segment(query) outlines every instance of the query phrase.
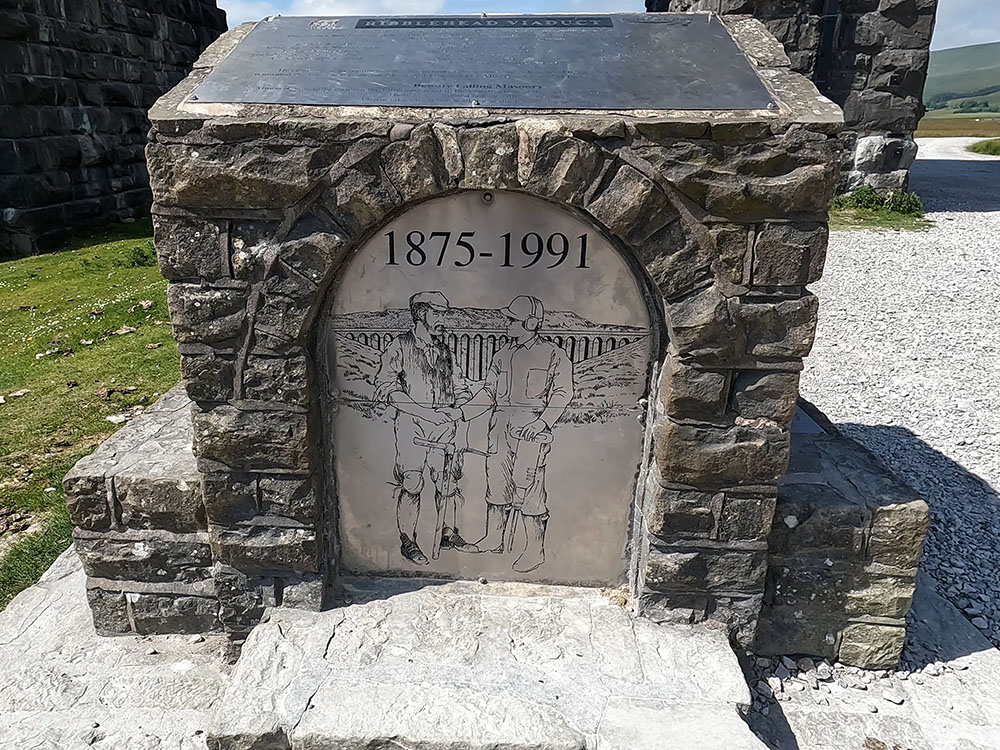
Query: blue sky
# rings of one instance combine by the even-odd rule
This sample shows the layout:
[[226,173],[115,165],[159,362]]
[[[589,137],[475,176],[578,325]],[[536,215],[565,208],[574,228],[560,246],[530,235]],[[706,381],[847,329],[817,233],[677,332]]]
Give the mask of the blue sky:
[[[280,13],[286,15],[364,15],[498,12],[531,13],[560,12],[643,11],[643,0],[218,0],[218,5],[227,10],[231,25]],[[938,17],[932,48],[941,49],[1000,40],[1000,2],[996,0],[939,0]]]

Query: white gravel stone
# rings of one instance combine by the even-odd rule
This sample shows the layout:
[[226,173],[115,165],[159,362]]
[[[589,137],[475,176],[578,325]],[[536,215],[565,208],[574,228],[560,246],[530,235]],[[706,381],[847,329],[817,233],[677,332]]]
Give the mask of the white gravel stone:
[[822,302],[815,348],[805,363],[801,389],[844,433],[870,449],[929,502],[932,519],[922,566],[938,583],[939,592],[960,608],[986,603],[974,615],[981,630],[995,645],[1000,645],[1000,615],[992,604],[1000,598],[1000,557],[995,548],[1000,529],[1000,453],[1000,402],[996,398],[1000,381],[1000,268],[996,243],[1000,233],[1000,158],[972,154],[964,148],[979,139],[920,139],[920,153],[912,172],[911,188],[920,194],[934,227],[926,232],[833,232],[823,280],[813,288]]

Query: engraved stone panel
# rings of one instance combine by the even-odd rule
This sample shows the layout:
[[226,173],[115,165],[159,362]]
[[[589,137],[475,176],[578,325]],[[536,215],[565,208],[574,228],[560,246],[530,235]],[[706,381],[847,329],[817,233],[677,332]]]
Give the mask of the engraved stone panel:
[[245,103],[421,107],[474,107],[528,109],[713,109],[760,110],[772,104],[771,96],[719,19],[709,15],[620,13],[616,14],[497,15],[308,18],[279,16],[260,22],[199,88],[191,100],[206,103]]
[[643,449],[640,400],[645,395],[656,330],[644,287],[628,261],[591,223],[565,209],[517,193],[468,191],[422,203],[376,232],[352,257],[332,291],[318,345],[325,371],[333,482],[339,508],[343,568],[349,572],[602,584],[620,584],[625,578],[627,526]]

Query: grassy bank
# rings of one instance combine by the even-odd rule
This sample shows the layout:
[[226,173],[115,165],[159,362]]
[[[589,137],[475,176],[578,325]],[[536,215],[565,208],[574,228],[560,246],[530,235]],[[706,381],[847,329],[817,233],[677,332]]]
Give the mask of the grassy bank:
[[179,378],[178,357],[169,326],[165,297],[166,284],[156,269],[149,222],[139,222],[81,236],[54,253],[0,263],[0,399],[0,511],[30,516],[39,531],[19,538],[0,560],[0,607],[35,580],[69,543],[71,529],[60,480],[76,460],[90,452],[118,426],[107,418],[129,415],[171,387]]
[[922,204],[918,196],[912,193],[880,193],[869,187],[863,187],[848,194],[836,197],[831,207],[830,216],[830,228],[835,231],[872,229],[891,230],[920,231],[928,228],[933,224],[924,218]]
[[993,156],[1000,156],[1000,139],[993,139],[991,140],[983,141],[970,145],[967,150],[974,153]]

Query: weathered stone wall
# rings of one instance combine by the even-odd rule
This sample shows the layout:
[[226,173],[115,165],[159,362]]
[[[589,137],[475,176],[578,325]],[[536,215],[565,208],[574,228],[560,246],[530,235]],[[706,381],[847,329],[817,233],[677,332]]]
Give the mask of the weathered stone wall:
[[761,20],[772,34],[784,44],[794,70],[812,78],[822,93],[844,108],[845,115],[843,189],[853,189],[867,183],[879,189],[906,190],[909,169],[917,153],[912,136],[924,111],[922,99],[938,0],[647,0],[648,11],[710,11],[729,16],[752,16]]
[[143,151],[149,126],[146,111],[165,92],[185,76],[200,52],[226,28],[225,14],[213,0],[13,0],[0,6],[0,256],[26,254],[59,241],[78,227],[97,222],[129,218],[147,212],[151,199]]
[[[786,469],[799,372],[812,344],[818,303],[805,287],[821,275],[827,239],[827,208],[836,185],[840,112],[790,69],[779,44],[751,21],[733,32],[780,103],[767,112],[679,113],[639,117],[610,114],[485,113],[475,110],[347,110],[301,107],[191,105],[185,100],[249,29],[242,26],[213,45],[184,82],[156,105],[148,154],[153,189],[156,242],[193,411],[194,451],[200,472],[213,565],[211,574],[222,625],[238,643],[272,603],[319,608],[337,602],[337,481],[324,459],[325,395],[318,386],[314,324],[345,258],[380,226],[415,204],[457,190],[515,190],[582,212],[638,262],[661,298],[670,346],[651,384],[647,425],[649,453],[633,518],[631,589],[635,609],[654,619],[722,620],[743,644],[751,642],[764,591],[767,545],[779,479]],[[73,512],[78,527],[91,523],[85,513]]]
[[798,418],[807,428],[793,431],[790,468],[779,484],[777,509],[769,541],[770,559],[767,590],[753,651],[763,655],[807,654],[869,669],[891,669],[898,664],[905,642],[907,613],[911,603],[929,520],[929,508],[916,492],[897,479],[874,456],[858,444],[840,436],[813,407],[803,404],[805,414]]

